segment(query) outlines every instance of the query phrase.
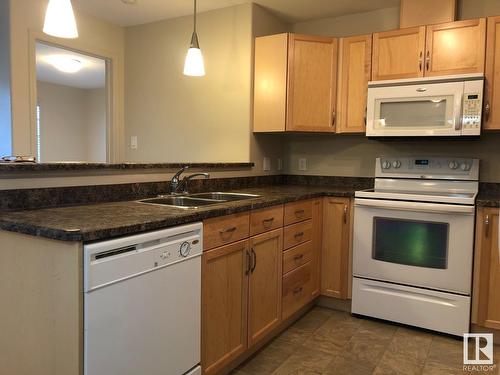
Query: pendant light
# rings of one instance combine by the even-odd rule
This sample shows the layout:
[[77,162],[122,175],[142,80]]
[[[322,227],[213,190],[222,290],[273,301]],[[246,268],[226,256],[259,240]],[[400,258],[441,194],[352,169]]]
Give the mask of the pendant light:
[[45,16],[43,31],[45,33],[52,36],[63,38],[73,39],[78,37],[78,32],[75,18],[71,2],[71,0],[49,0]]
[[194,28],[191,40],[191,44],[186,56],[184,68],[184,75],[191,76],[204,76],[205,72],[203,56],[199,47],[198,37],[196,30],[196,23],[197,9],[196,5],[198,0],[194,0]]

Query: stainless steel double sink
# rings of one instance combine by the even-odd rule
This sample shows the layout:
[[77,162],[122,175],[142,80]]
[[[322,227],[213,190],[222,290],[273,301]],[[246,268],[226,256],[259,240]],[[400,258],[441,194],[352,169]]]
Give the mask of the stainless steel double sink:
[[148,204],[168,206],[179,208],[194,209],[199,207],[233,201],[252,199],[260,197],[259,195],[243,193],[210,192],[208,193],[200,193],[176,196],[178,195],[167,195],[154,198],[140,200],[137,202]]

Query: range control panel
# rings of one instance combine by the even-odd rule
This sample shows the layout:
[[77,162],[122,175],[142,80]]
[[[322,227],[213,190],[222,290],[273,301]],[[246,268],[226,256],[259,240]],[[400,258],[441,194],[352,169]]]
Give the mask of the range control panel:
[[389,157],[387,158],[377,158],[376,167],[376,177],[411,178],[432,178],[436,176],[435,178],[456,179],[477,180],[479,175],[479,160],[467,158],[444,158],[414,157],[410,158],[406,157]]

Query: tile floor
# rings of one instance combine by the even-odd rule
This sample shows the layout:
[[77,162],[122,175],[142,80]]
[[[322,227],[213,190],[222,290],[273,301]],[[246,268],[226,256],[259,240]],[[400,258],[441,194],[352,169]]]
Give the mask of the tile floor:
[[[416,374],[436,374],[440,375],[478,373],[462,371],[462,341],[449,336],[436,334],[408,327],[367,319],[353,317],[347,313],[316,307],[295,323],[255,355],[234,371],[231,375],[308,375],[319,374],[330,375],[354,374],[358,375],[372,374],[376,375],[385,374],[411,375]],[[500,362],[500,347],[495,346],[495,363]],[[499,374],[497,364],[493,370],[482,374]]]

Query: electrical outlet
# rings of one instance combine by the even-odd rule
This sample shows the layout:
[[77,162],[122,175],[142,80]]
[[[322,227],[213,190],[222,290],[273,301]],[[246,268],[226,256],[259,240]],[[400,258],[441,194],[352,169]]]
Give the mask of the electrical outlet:
[[271,161],[269,157],[264,157],[263,160],[263,168],[262,166],[263,171],[270,171],[271,167]]
[[299,170],[302,171],[306,171],[307,169],[307,159],[305,158],[299,158],[298,167]]
[[281,171],[283,168],[283,160],[280,158],[278,158],[277,161],[277,167],[278,171]]
[[138,147],[138,141],[137,136],[131,136],[131,140],[130,145],[131,149],[136,150]]

